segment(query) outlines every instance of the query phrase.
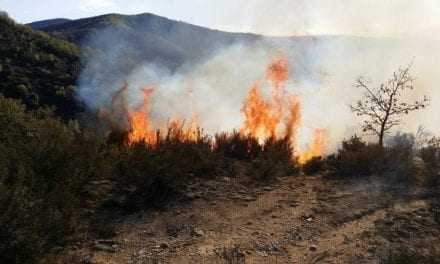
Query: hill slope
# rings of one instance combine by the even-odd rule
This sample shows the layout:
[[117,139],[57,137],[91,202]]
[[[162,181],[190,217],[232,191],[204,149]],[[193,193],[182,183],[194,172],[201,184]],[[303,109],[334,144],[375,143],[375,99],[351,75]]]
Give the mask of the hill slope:
[[132,48],[132,52],[137,54],[131,56],[143,61],[158,62],[172,69],[179,66],[185,62],[199,59],[210,54],[219,48],[238,42],[252,42],[261,38],[261,36],[251,34],[222,32],[172,20],[162,17],[147,13],[138,15],[129,16],[125,15],[113,14],[75,20],[52,24],[48,20],[45,26],[41,26],[44,21],[28,24],[33,28],[46,32],[54,36],[59,37],[85,47],[94,49],[103,46],[93,40],[95,35],[98,31],[101,36],[107,33],[108,37],[116,38],[125,44],[126,40]]
[[76,46],[67,42],[56,39],[44,33],[34,31],[30,28],[22,25],[17,24],[12,20],[6,17],[0,17],[0,52],[2,55],[0,58],[0,92],[6,96],[9,97],[22,99],[28,107],[33,108],[40,106],[53,106],[57,107],[57,112],[66,117],[72,117],[79,109],[74,99],[75,84],[79,70],[80,64],[79,56],[80,52]]

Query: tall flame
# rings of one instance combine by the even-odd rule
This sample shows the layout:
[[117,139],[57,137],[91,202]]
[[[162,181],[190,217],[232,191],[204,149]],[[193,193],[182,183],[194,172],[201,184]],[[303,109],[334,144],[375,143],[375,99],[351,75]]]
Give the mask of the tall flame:
[[[269,63],[263,80],[256,81],[250,88],[241,110],[244,116],[244,121],[240,131],[244,135],[250,135],[258,140],[262,145],[267,138],[288,138],[293,146],[301,164],[312,158],[323,154],[325,145],[325,131],[319,128],[314,131],[312,142],[307,150],[303,152],[299,151],[297,139],[301,125],[302,118],[300,97],[289,92],[285,88],[289,78],[289,68],[288,61],[279,55]],[[192,112],[191,120],[186,120],[177,114],[163,127],[155,125],[150,116],[151,100],[154,94],[154,88],[150,86],[140,89],[142,101],[139,105],[134,107],[127,103],[128,93],[128,85],[125,85],[113,95],[110,108],[101,110],[101,116],[111,123],[112,129],[121,124],[121,119],[126,124],[124,128],[127,134],[125,140],[127,145],[143,141],[154,146],[160,138],[159,130],[168,130],[168,136],[172,136],[182,140],[196,140],[201,137],[202,132],[199,128],[199,116],[196,110],[192,85],[188,86],[188,97],[192,102],[192,107],[188,111]],[[269,96],[263,96],[262,91],[263,84],[270,84],[271,90]]]
[[156,140],[156,135],[155,131],[152,126],[151,121],[149,117],[150,107],[150,99],[154,91],[154,88],[141,88],[142,101],[141,105],[136,109],[128,109],[127,114],[129,125],[128,143],[130,144],[141,141],[144,141],[148,143],[154,144]]
[[301,112],[300,103],[298,97],[285,91],[285,84],[288,80],[289,72],[288,63],[286,59],[282,58],[275,58],[269,65],[266,72],[266,79],[272,84],[271,97],[267,99],[263,98],[260,86],[260,82],[255,83],[251,88],[245,101],[242,109],[245,119],[241,132],[244,134],[249,134],[257,139],[260,143],[270,137],[288,137],[293,143],[296,139],[297,131],[299,127]]
[[317,157],[322,156],[325,150],[326,138],[326,130],[324,129],[315,129],[313,136],[312,142],[307,151],[304,152],[299,155],[299,160],[298,158],[299,163],[303,164],[314,157]]

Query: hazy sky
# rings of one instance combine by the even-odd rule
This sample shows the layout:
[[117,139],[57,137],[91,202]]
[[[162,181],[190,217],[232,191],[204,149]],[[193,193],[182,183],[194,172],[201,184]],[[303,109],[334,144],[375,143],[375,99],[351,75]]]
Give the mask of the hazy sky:
[[440,30],[440,0],[0,0],[0,9],[7,11],[13,18],[22,23],[45,19],[62,17],[71,18],[78,18],[110,13],[134,14],[148,12],[183,21],[220,30],[253,32],[271,35],[326,34],[345,34],[367,36],[396,36],[420,34],[438,34]]

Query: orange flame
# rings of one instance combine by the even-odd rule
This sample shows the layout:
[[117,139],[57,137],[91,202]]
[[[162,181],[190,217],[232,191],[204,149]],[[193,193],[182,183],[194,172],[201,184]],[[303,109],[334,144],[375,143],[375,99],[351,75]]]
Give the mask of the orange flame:
[[261,142],[270,137],[276,137],[277,127],[280,121],[280,112],[276,108],[272,102],[263,99],[260,90],[259,85],[255,84],[249,91],[248,97],[243,106],[242,111],[245,116],[244,126],[242,129],[242,134],[249,134],[257,139]]
[[[241,109],[245,119],[240,131],[244,135],[249,135],[257,139],[261,145],[267,138],[288,138],[296,151],[295,155],[299,155],[299,162],[303,163],[316,156],[322,156],[325,148],[325,131],[321,129],[316,129],[311,143],[307,151],[300,153],[297,140],[302,118],[300,98],[284,89],[289,78],[289,68],[288,61],[280,55],[268,65],[265,76],[265,80],[256,81],[251,87]],[[195,108],[193,91],[191,81],[187,91],[191,104],[192,117],[185,125],[185,120],[177,115],[164,127],[154,125],[150,117],[150,102],[154,92],[154,87],[148,87],[141,89],[142,103],[134,108],[127,103],[128,84],[116,92],[112,98],[110,109],[102,109],[99,115],[111,123],[112,129],[116,130],[121,121],[125,122],[124,130],[127,134],[125,144],[130,145],[134,143],[143,141],[151,145],[156,145],[161,137],[159,130],[168,130],[168,135],[175,138],[192,141],[198,140],[202,135],[199,124],[199,117]],[[262,95],[261,88],[265,81],[271,85],[271,92],[267,99]]]
[[312,142],[307,151],[304,152],[299,155],[299,159],[298,160],[300,164],[303,164],[312,158],[322,156],[325,151],[326,137],[326,130],[324,129],[315,129]]
[[[266,79],[272,83],[271,98],[265,99],[262,96],[259,82],[253,85],[249,92],[242,109],[245,119],[241,132],[243,134],[249,134],[257,139],[261,143],[269,137],[287,137],[293,141],[295,141],[300,119],[300,104],[297,97],[284,91],[284,87],[289,75],[288,61],[283,58],[277,58],[270,63],[266,72]],[[284,134],[282,130],[284,127]]]
[[154,144],[156,140],[156,134],[152,126],[151,122],[149,118],[150,104],[150,99],[154,91],[154,88],[145,88],[141,90],[142,99],[142,104],[137,109],[133,110],[129,109],[127,113],[127,116],[129,124],[129,133],[127,138],[128,144],[132,144],[136,142],[144,141],[151,144]]

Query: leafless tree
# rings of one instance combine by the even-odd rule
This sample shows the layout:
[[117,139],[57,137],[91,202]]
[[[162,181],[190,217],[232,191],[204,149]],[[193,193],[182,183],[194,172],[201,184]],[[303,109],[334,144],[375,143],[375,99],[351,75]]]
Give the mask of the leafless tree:
[[362,77],[356,79],[355,87],[365,90],[364,97],[354,105],[350,105],[352,112],[361,117],[365,117],[362,127],[364,132],[371,132],[378,136],[378,144],[383,147],[384,135],[388,132],[395,126],[400,124],[403,116],[410,112],[424,108],[428,105],[430,100],[426,95],[420,100],[408,102],[404,98],[407,92],[415,89],[414,84],[415,79],[411,76],[410,72],[411,64],[406,67],[400,68],[394,72],[392,77],[378,87],[372,88],[369,81]]

